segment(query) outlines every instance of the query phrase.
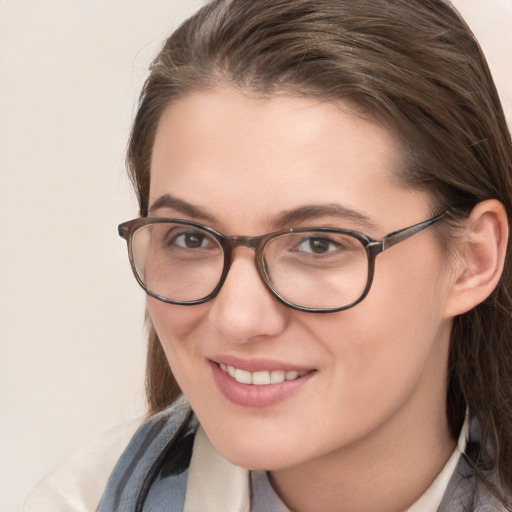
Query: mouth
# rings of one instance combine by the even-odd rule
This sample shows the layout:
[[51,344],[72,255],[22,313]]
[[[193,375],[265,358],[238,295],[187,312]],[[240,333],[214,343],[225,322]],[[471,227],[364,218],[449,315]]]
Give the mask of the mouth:
[[252,372],[234,367],[223,363],[219,363],[220,369],[241,384],[246,384],[258,386],[266,386],[272,384],[279,384],[288,381],[293,381],[304,376],[310,372],[306,370],[301,371],[293,370],[265,370]]
[[221,393],[231,402],[239,406],[254,408],[268,407],[290,398],[302,389],[307,388],[309,383],[317,372],[315,369],[306,369],[293,366],[286,368],[285,363],[268,360],[258,360],[246,361],[224,355],[221,360],[214,361],[210,360],[209,362],[215,384]]

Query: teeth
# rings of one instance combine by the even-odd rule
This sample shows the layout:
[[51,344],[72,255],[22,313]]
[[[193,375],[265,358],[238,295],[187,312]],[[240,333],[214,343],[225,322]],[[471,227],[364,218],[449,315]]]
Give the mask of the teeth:
[[220,368],[226,373],[239,382],[245,384],[261,385],[276,384],[284,382],[286,380],[291,381],[303,376],[308,372],[306,371],[301,371],[301,372],[293,370],[287,371],[280,370],[251,372],[235,368],[235,367],[220,363]]
[[246,384],[251,384],[252,382],[252,377],[251,372],[246,371],[238,369],[236,369],[235,372],[235,378],[238,382]]
[[289,371],[287,372],[286,373],[286,380],[294,380],[298,377],[299,373],[296,371]]
[[270,382],[273,383],[280,383],[284,381],[286,377],[285,372],[280,370],[275,370],[270,373]]
[[254,372],[252,375],[251,383],[257,385],[267,385],[271,383],[271,374],[267,371],[257,371],[259,372]]

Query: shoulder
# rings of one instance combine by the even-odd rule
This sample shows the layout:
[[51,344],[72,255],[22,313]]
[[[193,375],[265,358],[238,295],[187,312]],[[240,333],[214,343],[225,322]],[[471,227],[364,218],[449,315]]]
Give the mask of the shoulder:
[[129,443],[134,434],[143,422],[144,418],[139,417],[116,426],[96,436],[81,447],[71,456],[42,479],[31,492],[25,501],[24,512],[83,512],[95,510],[111,473],[119,458]]
[[98,512],[125,512],[142,509],[145,504],[151,503],[151,512],[165,510],[170,512],[181,511],[185,496],[188,474],[197,422],[185,398],[181,397],[171,407],[152,417],[137,431],[117,463],[109,479],[98,508]]
[[446,489],[443,499],[439,508],[439,512],[464,512],[468,511],[495,512],[505,512],[508,508],[494,494],[493,489],[509,499],[511,498],[510,493],[501,489],[498,483],[491,464],[477,462],[486,460],[487,456],[482,450],[480,428],[477,419],[470,418],[468,431],[458,463]]
[[[188,469],[193,438],[195,427],[189,405],[182,396],[170,407],[145,421],[143,417],[135,419],[112,428],[89,441],[64,462],[44,477],[28,496],[24,508],[24,512],[92,512],[98,510],[113,511],[122,509],[111,505],[113,500],[121,499],[125,505],[137,500],[144,483],[156,466],[166,478],[172,478],[166,484],[176,482],[176,476],[182,476]],[[163,457],[172,443],[172,458]],[[180,488],[184,487],[180,478]],[[192,428],[183,429],[183,425]]]
[[488,485],[497,485],[491,472],[477,472],[464,453],[460,458],[455,472],[447,488],[438,512],[464,512],[468,511],[495,512],[505,512],[509,509],[495,496]]

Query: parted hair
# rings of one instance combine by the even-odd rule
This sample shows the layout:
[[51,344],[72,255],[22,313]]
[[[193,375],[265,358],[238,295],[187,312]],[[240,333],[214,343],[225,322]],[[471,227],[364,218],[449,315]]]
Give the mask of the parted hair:
[[[147,216],[152,148],[156,129],[164,108],[171,102],[191,92],[226,85],[265,95],[284,92],[346,103],[390,129],[401,144],[405,162],[396,172],[404,184],[428,192],[433,213],[450,210],[455,218],[435,230],[448,253],[458,222],[480,201],[493,198],[502,202],[512,222],[512,147],[510,134],[493,80],[477,40],[455,9],[446,0],[215,0],[198,11],[170,36],[151,66],[141,96],[128,147],[127,164],[140,204],[140,215]],[[454,319],[447,372],[447,419],[454,439],[458,436],[467,409],[479,422],[482,436],[481,447],[468,450],[466,456],[480,478],[511,511],[512,505],[506,497],[512,487],[512,343],[511,264],[509,245],[502,279],[490,297],[472,310]],[[172,403],[180,392],[150,321],[146,384],[150,413],[160,410]],[[486,477],[491,468],[496,478]]]

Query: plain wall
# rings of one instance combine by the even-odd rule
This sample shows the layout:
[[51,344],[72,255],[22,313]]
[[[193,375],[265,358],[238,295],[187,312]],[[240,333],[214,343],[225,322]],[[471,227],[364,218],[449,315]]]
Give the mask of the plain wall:
[[143,377],[145,349],[143,328],[144,296],[131,274],[124,241],[117,236],[117,224],[137,216],[137,208],[124,167],[125,146],[138,95],[149,64],[168,32],[202,3],[197,0],[5,0],[0,3],[0,425],[0,511],[20,511],[24,497],[40,477],[69,454],[78,443],[116,423],[144,411]]
[[[198,0],[0,0],[0,461],[0,511],[20,511],[24,496],[42,475],[66,457],[80,442],[116,423],[144,412],[143,374],[145,345],[143,326],[144,296],[131,275],[124,242],[117,236],[116,225],[137,215],[137,208],[124,169],[124,151],[137,96],[150,61],[166,35],[202,2]],[[512,120],[512,0],[456,0],[458,6],[481,41],[495,75],[508,116]]]

